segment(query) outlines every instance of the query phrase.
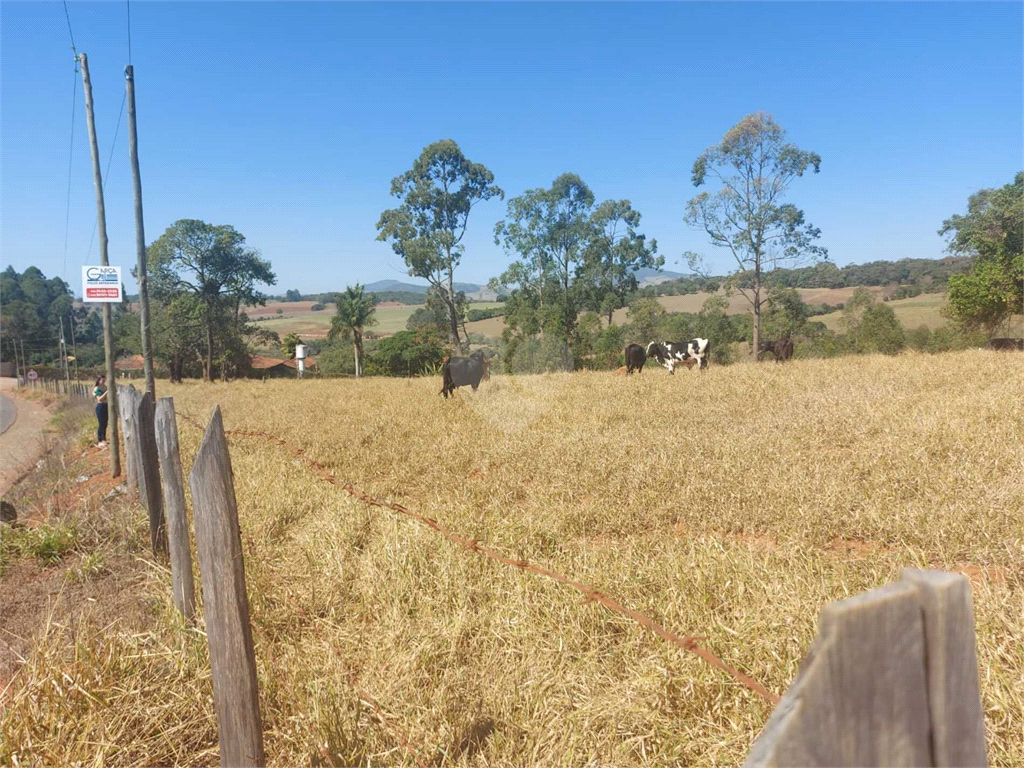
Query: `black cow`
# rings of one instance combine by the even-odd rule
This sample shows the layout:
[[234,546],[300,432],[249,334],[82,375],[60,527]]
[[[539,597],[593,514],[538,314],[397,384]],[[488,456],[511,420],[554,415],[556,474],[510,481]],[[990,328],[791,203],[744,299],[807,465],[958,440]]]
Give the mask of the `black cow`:
[[626,374],[631,374],[635,369],[637,373],[641,373],[646,361],[647,356],[643,347],[637,344],[630,344],[625,347],[624,351],[626,366]]
[[647,356],[656,358],[672,375],[676,364],[682,363],[689,368],[696,364],[702,370],[708,368],[710,349],[709,339],[696,338],[686,342],[667,342],[660,344],[652,341],[648,346],[646,352]]
[[988,348],[994,350],[1015,350],[1017,351],[1024,350],[1024,339],[1016,338],[994,338],[988,340]]
[[440,392],[446,399],[457,388],[461,386],[470,385],[475,392],[481,380],[489,378],[489,366],[491,361],[484,358],[483,352],[478,350],[467,357],[445,357],[442,367],[442,374],[443,386]]
[[770,352],[774,355],[776,362],[781,363],[791,359],[794,352],[794,343],[789,339],[782,339],[777,341],[767,340],[760,343],[758,353],[759,355],[765,352]]

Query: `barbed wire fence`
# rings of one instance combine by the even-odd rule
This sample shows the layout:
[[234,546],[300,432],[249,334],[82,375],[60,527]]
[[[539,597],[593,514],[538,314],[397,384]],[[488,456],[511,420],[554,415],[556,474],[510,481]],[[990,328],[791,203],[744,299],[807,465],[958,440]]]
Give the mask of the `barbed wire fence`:
[[[279,446],[326,482],[368,506],[383,509],[422,525],[465,551],[572,588],[612,612],[627,617],[670,644],[694,654],[773,706],[771,717],[749,753],[746,766],[907,764],[936,766],[985,765],[984,723],[979,692],[974,622],[969,583],[961,574],[906,569],[898,582],[825,606],[820,617],[818,634],[795,679],[782,698],[749,675],[728,664],[690,635],[678,634],[592,586],[546,566],[503,553],[479,540],[456,533],[439,521],[399,503],[375,497],[342,480],[302,448],[265,430],[226,429],[218,406],[206,426],[174,408],[172,397],[156,402],[156,440],[140,440],[139,425],[152,424],[153,407],[131,386],[118,385],[126,412],[120,420],[128,445],[135,445],[140,500],[153,505],[154,493],[144,487],[144,477],[161,484],[170,523],[165,533],[163,516],[150,513],[152,541],[162,543],[169,531],[175,604],[190,623],[196,619],[193,596],[184,593],[183,583],[191,590],[191,556],[180,469],[153,476],[148,464],[167,466],[171,454],[179,464],[176,417],[204,434],[188,478],[193,500],[193,524],[203,591],[203,619],[209,646],[222,765],[261,765],[265,763],[256,672],[228,439],[256,439]],[[418,765],[423,755],[388,717],[383,707],[352,678],[349,683]],[[154,544],[154,553],[161,557],[168,549]],[[160,436],[173,428],[173,440]]]

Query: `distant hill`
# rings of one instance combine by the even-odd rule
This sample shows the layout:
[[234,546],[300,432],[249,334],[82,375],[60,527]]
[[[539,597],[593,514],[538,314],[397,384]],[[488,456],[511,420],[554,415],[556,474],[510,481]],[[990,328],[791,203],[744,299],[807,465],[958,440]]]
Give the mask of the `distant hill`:
[[[383,279],[364,285],[364,290],[368,293],[386,294],[395,293],[418,294],[426,294],[430,286],[423,284],[416,284],[394,279]],[[456,282],[454,286],[456,291],[464,291],[470,300],[479,301],[494,301],[497,294],[485,285],[465,282]],[[641,285],[655,284],[683,277],[683,274],[665,270],[659,271],[645,268],[636,271],[636,276]]]
[[[392,279],[377,281],[364,286],[366,291],[379,294],[390,293],[425,294],[430,286],[409,283]],[[496,293],[484,285],[462,282],[454,282],[455,291],[464,291],[470,301],[495,301]]]
[[[907,296],[922,292],[942,292],[950,275],[968,270],[972,262],[970,257],[946,257],[938,259],[904,259],[897,261],[877,261],[839,267],[829,262],[793,269],[778,269],[765,279],[768,284],[805,288],[841,288],[861,285],[870,286],[896,285],[914,287],[920,290],[904,292]],[[695,275],[666,270],[643,269],[635,270],[635,275],[642,289],[653,295],[668,295],[692,293],[702,289],[705,280]],[[364,285],[365,291],[378,294],[381,301],[398,301],[405,304],[420,304],[430,286],[393,279],[385,279]],[[470,301],[496,301],[497,295],[485,285],[458,281],[455,285],[456,290],[465,292]],[[725,276],[711,278],[716,282],[721,282]]]
[[685,277],[682,273],[665,270],[660,271],[648,268],[642,268],[633,272],[641,286],[646,285],[658,284],[666,281]]
[[[385,279],[364,285],[365,292],[389,292],[425,293],[429,290],[429,285],[424,285],[414,284],[392,279]],[[454,282],[455,291],[464,291],[468,294],[478,292],[487,287],[472,283]]]

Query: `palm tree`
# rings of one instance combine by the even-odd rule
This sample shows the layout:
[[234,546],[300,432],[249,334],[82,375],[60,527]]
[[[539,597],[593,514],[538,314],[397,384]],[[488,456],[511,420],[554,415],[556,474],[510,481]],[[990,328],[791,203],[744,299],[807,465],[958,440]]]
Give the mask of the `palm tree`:
[[340,339],[353,341],[355,362],[355,376],[361,376],[363,351],[362,346],[364,327],[376,325],[375,310],[375,298],[364,294],[364,287],[357,283],[354,287],[349,285],[344,292],[337,295],[336,309],[328,336],[328,340]]

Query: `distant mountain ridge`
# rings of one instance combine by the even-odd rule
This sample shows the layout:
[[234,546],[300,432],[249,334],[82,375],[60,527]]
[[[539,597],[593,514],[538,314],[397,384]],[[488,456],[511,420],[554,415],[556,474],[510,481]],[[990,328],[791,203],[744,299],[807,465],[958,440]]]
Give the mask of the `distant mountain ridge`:
[[[385,279],[376,281],[365,285],[363,289],[367,292],[382,292],[386,291],[414,293],[425,293],[429,290],[429,285],[423,285],[408,283],[392,279]],[[474,283],[454,282],[455,291],[465,291],[467,294],[477,292],[486,287]]]
[[[430,289],[428,285],[415,284],[393,279],[383,279],[364,285],[365,292],[400,292],[420,294],[424,294]],[[655,284],[669,280],[677,279],[686,276],[681,273],[665,270],[660,271],[648,268],[643,268],[634,272],[640,285]],[[495,293],[485,285],[465,282],[454,282],[455,291],[463,291],[471,298],[475,298],[479,300],[493,300]]]
[[[906,258],[894,261],[880,260],[859,264],[850,264],[840,267],[828,262],[790,269],[779,269],[771,273],[768,282],[788,287],[841,287],[861,285],[873,286],[890,284],[913,285],[921,283],[925,290],[942,290],[950,275],[968,269],[973,260],[969,257],[945,256],[937,259],[919,258]],[[655,286],[674,281],[694,280],[698,276],[673,271],[644,268],[634,272],[640,287]],[[366,292],[386,292],[424,295],[430,286],[391,279],[384,279],[365,285]],[[485,285],[457,281],[454,289],[465,292],[470,301],[494,301],[497,295]],[[714,276],[714,280],[721,281],[725,276]]]
[[641,285],[656,284],[670,280],[678,279],[687,276],[682,273],[666,270],[657,270],[649,268],[643,268],[635,270],[634,274]]

